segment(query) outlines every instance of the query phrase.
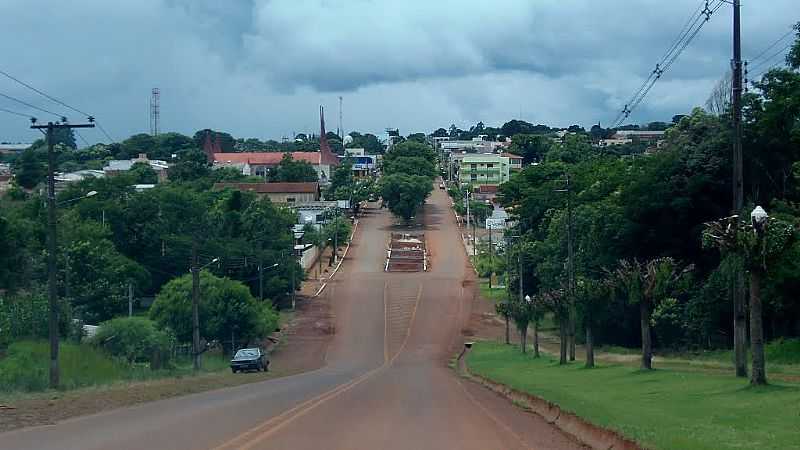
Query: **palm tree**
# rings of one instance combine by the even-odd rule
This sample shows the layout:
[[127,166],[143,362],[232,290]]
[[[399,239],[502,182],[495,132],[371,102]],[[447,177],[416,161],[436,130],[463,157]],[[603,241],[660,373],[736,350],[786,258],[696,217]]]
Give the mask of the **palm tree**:
[[673,258],[665,257],[653,259],[643,263],[635,259],[631,260],[621,260],[618,267],[612,274],[616,285],[624,290],[631,304],[638,304],[640,308],[640,320],[642,353],[641,366],[643,370],[652,370],[652,345],[651,318],[653,306],[668,295],[680,278],[691,269],[691,266],[681,270]]
[[569,322],[569,297],[565,289],[555,289],[544,293],[540,296],[542,305],[554,314],[554,317],[558,323],[559,328],[560,348],[560,357],[559,364],[563,365],[567,363],[567,353],[568,345],[567,329]]
[[795,227],[784,221],[771,219],[763,209],[757,206],[751,214],[751,223],[746,222],[735,216],[724,218],[714,222],[707,223],[703,235],[704,246],[715,246],[722,252],[731,252],[741,256],[750,275],[750,323],[752,368],[750,385],[767,385],[765,361],[762,314],[761,282],[768,273],[769,266],[774,264],[791,245],[795,238]]

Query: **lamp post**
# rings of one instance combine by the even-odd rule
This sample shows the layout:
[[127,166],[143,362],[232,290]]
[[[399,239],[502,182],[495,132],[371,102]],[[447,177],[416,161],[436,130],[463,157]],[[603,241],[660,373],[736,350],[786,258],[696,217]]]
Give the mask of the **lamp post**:
[[[262,264],[260,261],[258,266],[259,274],[259,297],[260,301],[263,301],[264,297],[263,290],[263,273],[264,269]],[[279,266],[278,262],[266,268],[268,270]]]
[[530,295],[526,295],[525,299],[529,311],[532,324],[533,332],[533,339],[534,357],[538,358],[539,356],[538,322],[537,318],[536,309],[536,305],[534,299]]
[[[766,384],[763,328],[762,317],[762,303],[760,295],[760,286],[764,268],[763,263],[759,261],[751,263],[750,280],[750,330],[752,361],[751,384],[756,385]],[[765,210],[759,205],[751,213],[751,223],[756,235],[758,251],[754,257],[761,258],[765,244],[764,237],[769,218]]]

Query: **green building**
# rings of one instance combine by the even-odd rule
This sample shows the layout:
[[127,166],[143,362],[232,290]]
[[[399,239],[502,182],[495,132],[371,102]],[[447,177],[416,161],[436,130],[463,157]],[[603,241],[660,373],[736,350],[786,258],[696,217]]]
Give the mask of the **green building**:
[[495,154],[476,154],[474,155],[466,155],[462,157],[459,166],[459,181],[463,184],[470,184],[476,186],[497,186],[509,180],[510,174],[510,158]]

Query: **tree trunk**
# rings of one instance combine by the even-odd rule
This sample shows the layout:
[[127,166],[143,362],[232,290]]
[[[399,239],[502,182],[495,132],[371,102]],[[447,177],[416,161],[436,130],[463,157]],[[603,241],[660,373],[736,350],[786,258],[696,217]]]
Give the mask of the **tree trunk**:
[[592,328],[589,321],[587,319],[585,328],[586,334],[586,340],[585,344],[586,354],[586,358],[585,367],[589,368],[593,368],[595,364],[594,361],[594,354],[593,341]]
[[642,344],[642,352],[641,369],[646,370],[652,370],[652,347],[650,325],[650,309],[649,300],[642,299],[640,302],[640,320]]
[[741,271],[737,270],[734,276],[732,292],[734,307],[734,358],[735,372],[737,377],[747,377],[747,314],[745,296],[744,275]]
[[767,385],[765,368],[765,364],[762,313],[762,304],[760,296],[760,291],[761,273],[756,270],[752,270],[750,278],[750,331],[752,362],[751,385]]
[[510,322],[509,317],[506,313],[505,318],[505,341],[506,345],[510,345]]
[[526,326],[520,328],[521,342],[521,350],[523,354],[526,353],[527,335],[527,324]]
[[567,329],[568,325],[565,317],[559,319],[560,345],[560,359],[559,364],[562,365],[567,364]]
[[538,327],[538,321],[534,320],[533,323],[533,341],[534,357],[537,358],[540,356],[539,351]]

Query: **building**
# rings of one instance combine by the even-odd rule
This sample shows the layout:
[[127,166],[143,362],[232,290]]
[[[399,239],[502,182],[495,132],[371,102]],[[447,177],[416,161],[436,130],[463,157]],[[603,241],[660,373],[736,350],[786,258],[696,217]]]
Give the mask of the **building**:
[[502,148],[511,143],[495,141],[486,141],[479,137],[471,140],[443,140],[438,142],[438,148],[445,153],[458,153],[462,152],[473,153],[494,153],[498,148]]
[[111,177],[119,175],[128,171],[137,163],[141,163],[149,165],[157,174],[159,182],[165,182],[168,178],[169,165],[166,161],[160,160],[151,160],[147,158],[146,154],[140,154],[137,158],[126,160],[111,160],[103,169],[104,174]]
[[29,143],[0,143],[0,154],[7,154],[18,153],[22,152],[30,147],[32,145]]
[[279,182],[277,183],[218,183],[214,185],[214,189],[234,189],[245,191],[253,192],[261,198],[265,197],[274,203],[287,204],[297,204],[302,203],[315,202],[320,199],[320,192],[319,183],[314,182],[284,183]]
[[522,156],[510,153],[502,153],[501,156],[509,159],[509,166],[511,171],[518,171],[522,170],[523,166],[523,158]]
[[54,174],[55,188],[57,193],[63,191],[69,184],[82,181],[89,178],[103,178],[107,174],[102,170],[80,170],[75,172],[63,173],[58,173]]
[[461,184],[470,184],[476,186],[497,186],[509,180],[510,176],[510,162],[509,158],[495,154],[467,154],[462,157],[458,169],[458,178]]
[[[243,174],[249,176],[259,176],[266,179],[268,172],[279,165],[285,153],[279,152],[256,152],[224,153],[219,151],[219,146],[211,142],[206,135],[207,145],[204,145],[204,150],[214,168],[231,167],[238,169]],[[321,184],[327,184],[332,176],[332,172],[340,163],[339,158],[331,149],[326,137],[323,107],[320,107],[320,151],[310,151],[286,152],[296,161],[305,161],[312,165],[316,171]]]
[[4,192],[10,189],[11,187],[12,174],[0,174],[0,193]]

